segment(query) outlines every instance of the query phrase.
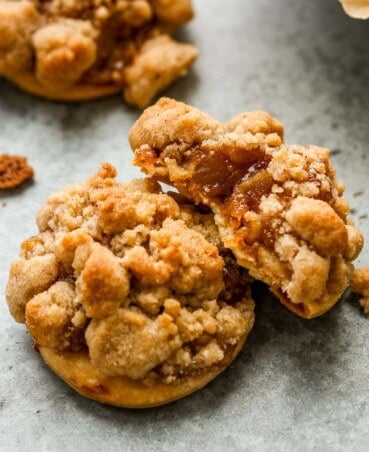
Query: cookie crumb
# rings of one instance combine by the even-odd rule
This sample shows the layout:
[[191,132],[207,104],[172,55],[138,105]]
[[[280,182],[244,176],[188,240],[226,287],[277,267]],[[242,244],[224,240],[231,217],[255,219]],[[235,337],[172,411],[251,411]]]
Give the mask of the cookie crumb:
[[[10,189],[18,187],[26,181],[32,179],[34,175],[34,171],[32,167],[28,165],[27,158],[20,156],[16,155],[2,154],[0,157],[0,189]],[[6,207],[6,203],[2,203],[2,207]]]
[[351,281],[351,287],[352,291],[359,294],[363,296],[358,300],[363,309],[365,314],[369,314],[369,268],[362,268],[360,269],[355,269]]

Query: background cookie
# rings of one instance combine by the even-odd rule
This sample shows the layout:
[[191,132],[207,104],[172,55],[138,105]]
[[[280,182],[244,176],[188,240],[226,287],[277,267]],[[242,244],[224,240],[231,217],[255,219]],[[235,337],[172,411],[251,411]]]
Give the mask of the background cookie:
[[185,74],[197,55],[197,49],[192,45],[178,43],[170,37],[172,31],[192,18],[193,12],[190,0],[167,1],[157,0],[88,0],[84,2],[76,0],[51,0],[40,2],[33,0],[0,0],[0,73],[26,91],[44,97],[56,100],[75,101],[105,96],[122,91],[127,102],[142,108],[160,91]]

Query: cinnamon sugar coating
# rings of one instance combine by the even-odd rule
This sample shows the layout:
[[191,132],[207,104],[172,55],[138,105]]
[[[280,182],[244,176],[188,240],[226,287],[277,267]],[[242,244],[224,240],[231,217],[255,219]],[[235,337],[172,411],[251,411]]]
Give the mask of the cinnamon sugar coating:
[[348,218],[350,208],[342,196],[344,187],[336,182],[335,173],[330,161],[328,149],[312,146],[288,145],[283,142],[283,125],[265,112],[243,113],[224,125],[198,110],[179,102],[163,98],[143,113],[130,132],[130,144],[135,153],[134,163],[153,178],[173,185],[183,194],[195,202],[212,207],[223,244],[233,251],[239,264],[249,269],[252,276],[265,282],[284,304],[298,314],[309,318],[323,313],[335,303],[348,286],[353,269],[352,262],[362,250],[363,237]]
[[14,155],[2,154],[0,157],[0,189],[9,189],[17,187],[22,184],[26,181],[33,178],[34,174],[32,167],[28,165],[27,158],[20,156]]
[[115,86],[123,91],[127,102],[140,107],[146,106],[157,93],[185,74],[197,56],[197,49],[192,45],[179,43],[170,37],[175,28],[189,21],[193,16],[191,0],[4,0],[0,0],[0,74],[15,81],[24,74],[34,74],[36,81],[50,93],[59,93],[75,86]]
[[40,211],[37,220],[40,233],[22,244],[20,258],[11,264],[7,293],[7,300],[10,311],[16,320],[24,323],[37,344],[59,351],[86,350],[94,366],[106,375],[125,376],[150,382],[158,378],[167,383],[175,383],[188,376],[224,367],[232,355],[233,350],[251,329],[254,317],[247,272],[237,267],[233,254],[222,247],[212,213],[202,213],[193,206],[179,203],[172,197],[162,193],[158,184],[151,180],[134,181],[128,184],[116,183],[116,170],[110,165],[105,163],[97,174],[84,183],[72,185],[50,196]]

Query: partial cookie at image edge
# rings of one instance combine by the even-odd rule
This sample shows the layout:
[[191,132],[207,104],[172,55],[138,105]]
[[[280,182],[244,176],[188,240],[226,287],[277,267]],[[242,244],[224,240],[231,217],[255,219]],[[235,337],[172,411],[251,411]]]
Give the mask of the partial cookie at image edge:
[[46,99],[74,102],[104,97],[120,91],[128,104],[143,108],[162,90],[179,78],[184,77],[199,53],[194,45],[178,42],[172,36],[175,29],[192,19],[194,13],[191,0],[166,1],[150,0],[108,2],[82,3],[75,0],[64,2],[49,0],[44,2],[0,0],[0,75],[27,92]]
[[362,19],[364,20],[369,18],[369,0],[338,0],[340,1],[345,12],[350,16],[356,19]]

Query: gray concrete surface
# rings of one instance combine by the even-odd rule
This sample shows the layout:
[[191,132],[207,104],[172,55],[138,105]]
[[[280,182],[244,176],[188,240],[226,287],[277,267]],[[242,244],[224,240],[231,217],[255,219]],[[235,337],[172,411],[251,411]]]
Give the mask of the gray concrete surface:
[[[131,157],[126,134],[139,113],[125,106],[119,97],[72,106],[42,101],[21,93],[2,80],[0,86],[0,152],[20,153],[28,156],[37,173],[35,183],[14,192],[0,194],[0,447],[4,451],[113,451],[117,450],[204,451],[358,451],[369,450],[369,382],[368,321],[350,296],[321,319],[305,321],[288,312],[264,292],[259,293],[256,325],[243,351],[230,369],[200,392],[168,406],[144,411],[132,411],[103,406],[77,395],[43,364],[23,326],[15,323],[7,312],[4,295],[9,261],[16,256],[21,241],[36,232],[35,213],[48,194],[70,182],[82,180],[91,174],[103,160],[108,160],[117,166],[123,181],[139,174],[129,164]],[[285,122],[288,142],[320,144],[331,148],[339,178],[347,182],[347,195],[354,209],[354,217],[367,236],[369,232],[368,208],[369,36],[369,22],[354,21],[344,15],[336,0],[231,0],[197,0],[197,18],[180,36],[197,43],[201,50],[201,56],[189,77],[177,83],[166,94],[191,103],[223,120],[247,109],[266,109]],[[360,260],[361,264],[369,265],[369,255],[367,247]]]

